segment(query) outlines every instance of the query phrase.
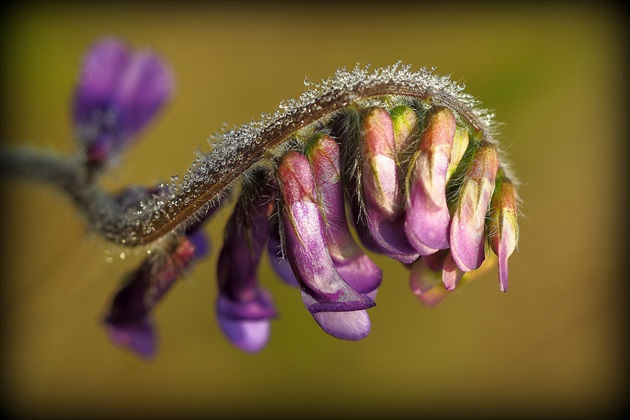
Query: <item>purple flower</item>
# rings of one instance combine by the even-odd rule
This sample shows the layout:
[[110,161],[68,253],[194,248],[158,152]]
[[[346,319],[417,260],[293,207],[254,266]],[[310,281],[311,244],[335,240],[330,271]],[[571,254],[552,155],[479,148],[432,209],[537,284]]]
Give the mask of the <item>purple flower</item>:
[[292,268],[301,288],[303,302],[319,324],[326,332],[338,338],[357,340],[366,336],[369,332],[370,324],[366,314],[360,312],[375,305],[372,299],[356,291],[340,277],[328,250],[325,238],[325,227],[318,202],[313,174],[307,158],[299,152],[292,151],[285,154],[278,165],[277,174],[281,195],[281,212],[286,242],[287,255]]
[[116,39],[103,39],[93,45],[84,57],[74,98],[73,109],[73,120],[78,140],[86,150],[88,163],[95,166],[101,166],[109,161],[134,140],[136,135],[151,119],[166,101],[172,96],[174,88],[173,79],[170,70],[164,61],[152,52],[146,49],[133,52],[121,41]]
[[325,226],[325,238],[329,253],[340,276],[356,291],[367,294],[373,299],[382,278],[382,272],[357,244],[352,236],[346,220],[343,190],[340,169],[339,145],[328,135],[323,135],[315,138],[308,150],[307,155],[311,164],[320,206],[323,214]]
[[257,271],[262,253],[265,248],[269,234],[269,220],[274,208],[274,191],[264,184],[265,176],[252,175],[252,183],[262,182],[262,187],[258,190],[249,184],[244,187],[234,210],[227,224],[223,247],[219,256],[218,267],[219,297],[217,303],[217,313],[220,325],[225,335],[234,345],[247,352],[258,352],[267,344],[270,333],[270,320],[277,315],[273,302],[269,293],[258,285]]
[[201,252],[207,248],[202,232],[196,232],[189,237],[182,236],[175,240],[165,252],[155,253],[148,257],[140,267],[129,276],[121,288],[113,298],[109,311],[105,318],[105,322],[113,342],[120,346],[126,347],[143,357],[150,357],[154,355],[157,347],[156,333],[152,321],[149,316],[151,312],[177,280],[189,267],[193,261],[201,256]]

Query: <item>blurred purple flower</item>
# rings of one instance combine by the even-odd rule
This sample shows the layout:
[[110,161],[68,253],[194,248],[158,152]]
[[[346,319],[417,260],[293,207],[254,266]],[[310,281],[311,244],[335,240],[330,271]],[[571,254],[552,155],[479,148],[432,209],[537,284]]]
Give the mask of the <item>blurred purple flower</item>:
[[170,69],[162,59],[147,49],[131,52],[125,43],[118,39],[108,38],[96,42],[84,56],[74,98],[72,115],[78,141],[85,148],[88,161],[93,166],[103,166],[134,140],[139,131],[143,129],[160,108],[173,94],[174,84]]
[[202,232],[196,232],[190,236],[182,236],[174,241],[168,252],[158,253],[150,255],[138,269],[131,274],[113,298],[109,311],[104,320],[113,342],[120,346],[126,347],[143,357],[149,358],[155,354],[157,347],[156,331],[150,317],[150,313],[173,285],[177,279],[181,277],[195,259],[202,256],[201,251],[207,248]]

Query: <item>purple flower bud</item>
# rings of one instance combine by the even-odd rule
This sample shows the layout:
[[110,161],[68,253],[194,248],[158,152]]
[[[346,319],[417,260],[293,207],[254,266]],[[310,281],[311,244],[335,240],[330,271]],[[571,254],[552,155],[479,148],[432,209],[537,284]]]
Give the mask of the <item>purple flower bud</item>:
[[[286,248],[289,260],[294,273],[300,284],[303,302],[311,314],[326,312],[347,312],[360,311],[375,306],[373,300],[350,287],[339,275],[326,246],[324,222],[317,201],[315,185],[312,171],[307,158],[302,154],[293,151],[285,154],[279,164],[277,172],[282,198],[282,218],[286,240]],[[348,321],[352,316],[319,315],[315,318],[325,331],[332,335],[337,334],[344,337],[365,335],[365,323]],[[347,332],[350,324],[361,330],[354,333]]]
[[165,62],[149,50],[142,50],[132,53],[122,41],[115,39],[104,39],[93,45],[84,57],[73,104],[73,117],[78,139],[87,151],[88,161],[93,164],[102,165],[131,143],[134,137],[150,120],[160,108],[172,95],[174,88],[172,75]]
[[257,273],[259,262],[269,234],[269,219],[274,207],[274,196],[272,190],[265,185],[262,192],[246,184],[227,224],[224,242],[218,261],[219,298],[217,304],[217,312],[220,325],[224,333],[233,344],[247,352],[258,352],[265,346],[269,338],[270,328],[270,319],[277,315],[270,295],[263,289],[258,286]]
[[418,256],[416,250],[410,245],[404,232],[405,213],[403,206],[403,197],[396,155],[396,148],[392,120],[387,111],[381,108],[371,108],[365,114],[361,123],[361,145],[362,165],[361,184],[365,205],[368,229],[373,239],[385,255],[404,263],[412,263]]
[[491,217],[489,227],[490,233],[489,242],[492,249],[498,258],[498,267],[501,292],[507,292],[508,284],[508,259],[515,250],[518,242],[517,201],[516,191],[513,183],[508,179],[503,176],[501,171],[493,196],[491,204]]
[[356,243],[348,227],[345,212],[344,198],[340,170],[339,146],[330,136],[322,135],[310,146],[308,153],[314,177],[320,203],[325,221],[325,238],[329,253],[340,276],[356,291],[367,294],[374,292],[381,283],[382,272]]
[[456,127],[455,117],[451,111],[445,108],[440,108],[428,117],[427,125],[422,135],[418,150],[412,159],[410,167],[410,188],[407,206],[405,225],[405,231],[410,242],[422,256],[434,252],[438,249],[445,249],[449,247],[449,234],[450,216],[446,198],[446,179]]
[[498,168],[499,160],[496,146],[484,141],[476,152],[464,176],[452,221],[450,234],[451,250],[454,259],[458,267],[463,271],[470,271],[478,268],[484,260],[484,233],[486,215],[495,186],[495,179]]
[[195,251],[193,243],[183,236],[174,244],[169,252],[157,252],[153,254],[133,273],[129,277],[127,281],[114,297],[108,315],[104,318],[111,338],[116,344],[128,347],[140,355],[146,357],[152,356],[156,349],[155,330],[149,318],[150,312],[194,260]]

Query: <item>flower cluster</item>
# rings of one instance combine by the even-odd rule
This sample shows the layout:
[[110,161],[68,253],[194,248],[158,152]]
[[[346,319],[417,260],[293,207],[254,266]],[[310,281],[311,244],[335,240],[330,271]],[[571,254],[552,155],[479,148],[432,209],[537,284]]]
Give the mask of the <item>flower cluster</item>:
[[[517,191],[495,142],[470,121],[470,116],[448,102],[436,100],[428,92],[424,99],[384,94],[366,99],[359,98],[316,122],[286,135],[282,147],[276,148],[263,164],[249,166],[231,190],[235,203],[227,225],[217,264],[218,294],[216,308],[219,324],[226,337],[244,352],[258,352],[268,343],[271,321],[277,314],[271,295],[258,283],[257,270],[265,251],[279,277],[300,289],[304,305],[324,332],[344,340],[360,340],[370,333],[369,309],[373,307],[383,274],[364,249],[402,262],[410,271],[410,288],[423,304],[434,305],[477,271],[491,251],[497,255],[500,289],[508,291],[508,259],[518,246]],[[103,168],[126,147],[172,94],[173,86],[167,64],[150,51],[132,52],[120,41],[109,39],[96,43],[86,55],[74,103],[74,119],[78,139],[85,153],[87,168]],[[113,341],[147,357],[155,353],[155,333],[149,313],[176,281],[208,250],[201,228],[220,203],[215,203],[204,215],[159,243],[141,266],[131,274],[114,297],[105,320]],[[115,196],[120,211],[131,211],[151,199],[173,200],[168,185],[152,188],[132,187]],[[354,240],[353,230],[361,243]]]

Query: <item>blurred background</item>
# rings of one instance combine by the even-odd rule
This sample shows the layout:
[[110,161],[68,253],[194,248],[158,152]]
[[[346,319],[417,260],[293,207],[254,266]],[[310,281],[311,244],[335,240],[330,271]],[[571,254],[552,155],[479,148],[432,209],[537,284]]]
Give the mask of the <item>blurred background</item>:
[[223,211],[206,227],[215,251],[174,288],[155,312],[160,342],[159,355],[148,362],[112,345],[99,322],[122,276],[138,265],[144,256],[129,252],[120,260],[121,249],[86,234],[86,226],[67,200],[48,186],[2,179],[1,319],[2,406],[19,418],[74,416],[120,418],[204,417],[229,418],[320,418],[489,417],[534,415],[577,418],[619,409],[626,396],[628,375],[628,23],[613,2],[444,3],[414,2],[288,3],[153,2],[15,3],[2,14],[2,145],[29,145],[72,153],[74,146],[68,109],[82,54],[93,41],[107,34],[125,38],[134,46],[151,46],[170,61],[177,79],[177,96],[105,182],[109,189],[135,183],[150,185],[183,174],[206,138],[224,123],[240,124],[274,109],[281,100],[300,96],[305,76],[315,82],[332,75],[337,68],[370,63],[374,69],[401,60],[416,70],[426,65],[461,82],[504,122],[501,138],[523,183],[520,251],[510,259],[510,292],[500,293],[495,269],[461,288],[434,309],[423,307],[408,289],[407,272],[400,264],[375,256],[385,273],[376,308],[370,310],[373,332],[361,342],[343,342],[323,333],[303,307],[298,293],[274,278],[265,259],[260,274],[262,283],[273,292],[281,317],[273,323],[271,341],[266,349],[253,357],[233,348],[220,332],[214,312],[216,293],[215,265],[227,211]]

